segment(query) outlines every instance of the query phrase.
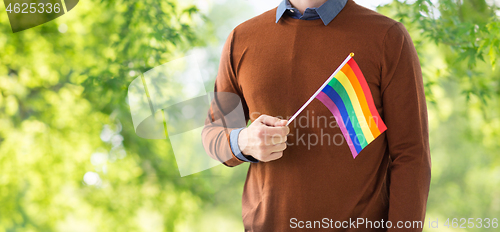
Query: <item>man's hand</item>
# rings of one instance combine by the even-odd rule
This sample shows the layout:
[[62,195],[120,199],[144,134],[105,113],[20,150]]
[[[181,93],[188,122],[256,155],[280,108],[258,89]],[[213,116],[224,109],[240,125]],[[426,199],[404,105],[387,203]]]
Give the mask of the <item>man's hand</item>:
[[287,136],[290,130],[286,125],[287,120],[282,120],[278,118],[265,115],[261,115],[247,128],[243,129],[240,133],[238,139],[238,144],[241,150],[244,155],[249,155],[262,162],[267,162],[281,158],[283,156],[283,152],[286,148],[286,144]]

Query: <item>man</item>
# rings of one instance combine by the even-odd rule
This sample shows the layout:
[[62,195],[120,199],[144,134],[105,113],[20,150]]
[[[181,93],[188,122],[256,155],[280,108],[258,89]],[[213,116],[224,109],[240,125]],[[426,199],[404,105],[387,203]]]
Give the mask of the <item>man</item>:
[[[231,32],[224,46],[215,87],[215,93],[231,92],[240,97],[246,120],[251,120],[251,126],[234,129],[217,125],[213,106],[203,133],[204,143],[207,151],[228,166],[236,166],[245,162],[251,162],[243,194],[243,220],[245,231],[287,231],[302,228],[327,229],[337,231],[422,231],[430,180],[430,162],[426,105],[419,61],[411,38],[402,24],[358,5],[352,0],[284,0],[278,7],[241,24]],[[372,142],[354,159],[331,112],[319,101],[314,100],[288,128],[284,118],[290,118],[316,91],[351,52],[356,54],[355,59],[367,81],[377,110],[388,129]],[[226,150],[230,156],[222,157]]]

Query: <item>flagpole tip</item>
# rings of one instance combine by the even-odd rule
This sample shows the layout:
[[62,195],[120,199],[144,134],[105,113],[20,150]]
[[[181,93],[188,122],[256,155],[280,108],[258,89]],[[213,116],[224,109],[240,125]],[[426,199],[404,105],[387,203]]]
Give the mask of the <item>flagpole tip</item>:
[[354,53],[350,53],[350,56],[353,57],[354,55]]

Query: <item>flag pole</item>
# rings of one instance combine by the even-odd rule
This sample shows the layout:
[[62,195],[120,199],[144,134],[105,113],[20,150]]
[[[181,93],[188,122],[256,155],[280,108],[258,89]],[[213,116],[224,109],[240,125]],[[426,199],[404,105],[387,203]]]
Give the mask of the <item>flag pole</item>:
[[310,99],[288,120],[287,126],[302,112],[323,89],[337,74],[345,65],[354,55],[354,53],[350,53],[346,59],[343,62],[335,71],[323,84],[315,93],[316,94],[312,95]]

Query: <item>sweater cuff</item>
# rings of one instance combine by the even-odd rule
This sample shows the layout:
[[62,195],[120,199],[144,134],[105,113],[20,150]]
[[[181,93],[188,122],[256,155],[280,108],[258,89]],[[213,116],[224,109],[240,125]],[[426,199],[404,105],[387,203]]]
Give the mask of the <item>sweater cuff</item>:
[[245,129],[245,127],[242,128],[233,130],[230,133],[230,146],[233,153],[238,159],[245,162],[258,163],[259,161],[251,156],[247,156],[242,153],[239,147],[238,142],[239,132],[240,134],[241,130]]

